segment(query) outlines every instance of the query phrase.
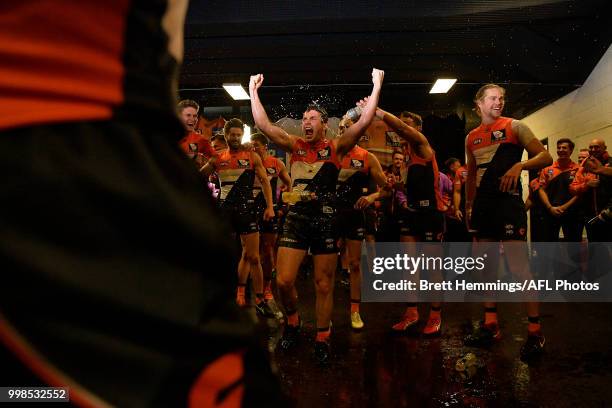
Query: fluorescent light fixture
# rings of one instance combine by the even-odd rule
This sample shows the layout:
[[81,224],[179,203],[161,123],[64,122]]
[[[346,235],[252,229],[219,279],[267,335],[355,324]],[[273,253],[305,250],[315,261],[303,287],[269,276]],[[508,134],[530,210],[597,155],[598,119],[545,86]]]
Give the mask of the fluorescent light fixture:
[[443,93],[447,93],[454,84],[456,83],[457,79],[437,79],[435,83],[429,92],[431,94]]
[[251,140],[251,127],[245,124],[244,129],[243,138],[242,136],[241,143],[244,144],[249,143]]
[[246,100],[250,99],[248,94],[242,86],[241,84],[223,84],[223,88],[227,91],[234,100]]

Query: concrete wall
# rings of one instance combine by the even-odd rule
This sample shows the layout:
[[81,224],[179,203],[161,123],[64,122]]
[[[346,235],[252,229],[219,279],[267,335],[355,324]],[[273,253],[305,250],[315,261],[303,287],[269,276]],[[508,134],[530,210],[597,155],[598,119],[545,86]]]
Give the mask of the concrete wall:
[[605,139],[608,151],[612,151],[612,46],[610,46],[587,79],[582,87],[522,119],[534,132],[538,138],[542,139],[548,137],[549,149],[554,159],[556,159],[556,142],[559,138],[567,137],[573,140],[576,145],[572,158],[576,160],[579,149],[588,146],[589,141],[596,137]]

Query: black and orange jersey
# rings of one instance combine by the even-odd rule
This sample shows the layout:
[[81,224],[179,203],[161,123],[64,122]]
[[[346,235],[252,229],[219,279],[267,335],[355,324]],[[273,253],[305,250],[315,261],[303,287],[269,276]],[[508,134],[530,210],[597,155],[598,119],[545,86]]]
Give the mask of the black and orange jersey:
[[216,155],[216,154],[209,140],[200,134],[193,132],[191,132],[179,141],[179,146],[185,153],[189,158],[194,159],[200,154],[204,156],[206,159],[210,159],[212,157]]
[[352,150],[343,157],[337,183],[337,204],[339,208],[353,208],[357,200],[363,195],[368,193],[369,185],[369,175],[370,171],[369,152],[359,146],[355,146]]
[[501,177],[515,164],[521,161],[525,146],[534,139],[533,133],[521,122],[511,118],[501,117],[493,123],[488,125],[482,124],[470,132],[466,138],[466,149],[472,153],[476,162],[477,170],[476,178],[477,194],[482,195],[491,195],[495,196],[511,194],[520,195],[521,186],[518,182],[518,191],[508,193],[499,191]]
[[[587,214],[596,215],[605,208],[612,206],[612,177],[602,174],[595,174],[591,172],[584,165],[584,161],[575,175],[574,179],[570,185],[570,192],[574,195],[580,195],[582,202],[582,207]],[[601,162],[604,167],[612,167],[612,158],[607,151],[603,153]],[[588,187],[588,182],[593,180],[599,180],[599,186],[595,188]]]
[[429,160],[423,159],[413,152],[407,165],[406,170],[406,177],[405,190],[407,199],[407,203],[410,208],[422,210],[434,210],[443,211],[445,207],[442,198],[439,186],[439,172],[436,159],[434,153]]
[[551,165],[541,170],[537,184],[538,189],[543,188],[547,195],[552,206],[559,206],[564,204],[572,198],[569,189],[570,184],[574,179],[576,173],[580,166],[571,160],[568,166],[561,167],[557,160]]
[[220,183],[220,188],[219,199],[222,206],[247,206],[254,203],[253,191],[255,176],[255,172],[252,157],[253,152],[245,150],[232,151],[229,149],[222,152],[214,162],[214,167],[219,177]]
[[[262,159],[262,163],[271,186],[273,203],[276,204],[277,200],[276,192],[277,188],[279,175],[281,171],[282,167],[281,161],[277,158],[269,154],[265,159]],[[254,194],[256,198],[257,204],[263,208],[266,206],[264,194],[262,192],[261,181],[260,183],[259,178],[255,178],[254,185]]]
[[[306,142],[304,139],[298,138],[295,143],[291,155],[290,165],[292,182],[292,187],[294,191],[306,191],[315,193],[319,204],[330,206],[334,203],[336,195],[336,187],[340,166],[337,156],[335,147],[331,141],[324,138],[313,144]],[[298,202],[295,207],[297,208],[312,206],[307,202]]]
[[25,0],[1,6],[0,19],[0,130],[33,125],[117,118],[146,121],[153,115],[175,117],[176,87],[178,64],[182,58],[183,26],[187,0],[161,1],[156,2],[119,0],[102,1],[42,0]]

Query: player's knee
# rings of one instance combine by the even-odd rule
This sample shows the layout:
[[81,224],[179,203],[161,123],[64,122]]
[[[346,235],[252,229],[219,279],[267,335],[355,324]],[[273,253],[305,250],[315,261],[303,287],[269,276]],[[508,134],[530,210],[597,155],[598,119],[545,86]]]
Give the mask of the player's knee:
[[288,279],[282,274],[278,274],[276,278],[276,281],[278,289],[282,291],[287,291],[292,289],[293,287],[294,282],[292,280]]
[[242,255],[244,261],[252,265],[257,265],[260,261],[259,253],[255,252],[252,253],[248,251],[244,251]]
[[321,295],[326,295],[332,292],[332,281],[331,277],[325,276],[319,278],[315,280],[315,288],[317,293]]

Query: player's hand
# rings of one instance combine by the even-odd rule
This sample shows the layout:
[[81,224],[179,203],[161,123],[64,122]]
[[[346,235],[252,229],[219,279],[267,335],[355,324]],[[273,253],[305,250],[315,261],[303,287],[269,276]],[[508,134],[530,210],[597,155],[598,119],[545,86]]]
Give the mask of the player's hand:
[[461,210],[460,209],[456,209],[455,212],[455,216],[459,221],[463,221],[463,214]]
[[514,165],[502,176],[500,186],[500,191],[505,192],[511,192],[515,191],[519,182],[520,177],[522,170],[522,164],[519,162]]
[[594,173],[598,173],[598,171],[602,166],[602,164],[597,158],[593,157],[589,157],[584,161],[583,165],[588,171]]
[[565,212],[563,208],[561,207],[550,206],[549,211],[553,217],[561,217],[564,213]]
[[355,209],[362,210],[368,207],[373,204],[375,200],[369,196],[361,196],[357,201],[354,207]]
[[260,88],[263,83],[264,78],[262,74],[258,74],[250,77],[249,88],[251,92],[256,90]]
[[372,81],[374,85],[374,86],[378,87],[382,86],[383,81],[384,77],[384,71],[379,69],[373,68],[372,73]]
[[264,212],[263,217],[265,221],[269,221],[273,219],[275,215],[275,212],[273,207],[267,207],[265,211]]

